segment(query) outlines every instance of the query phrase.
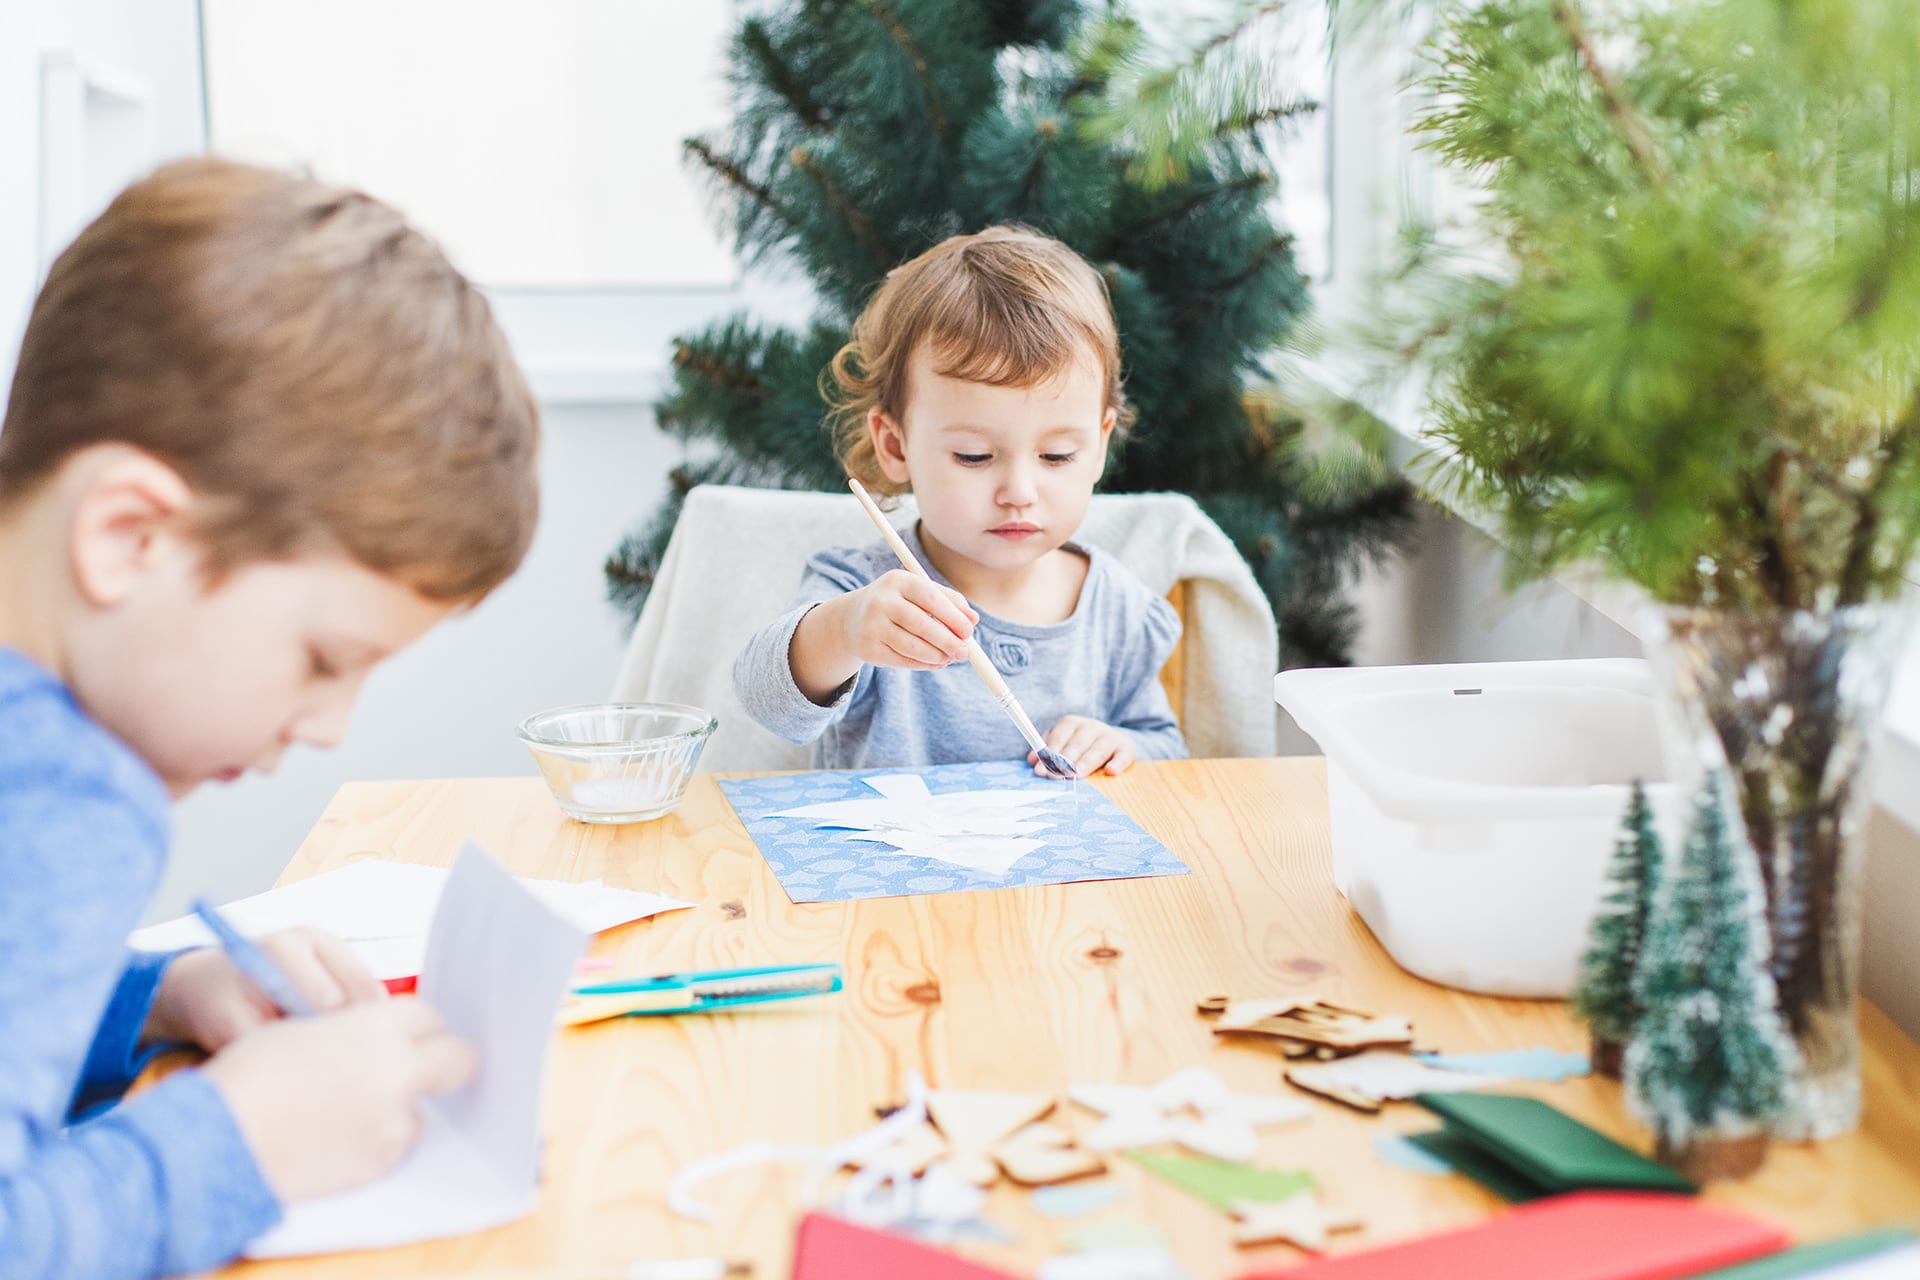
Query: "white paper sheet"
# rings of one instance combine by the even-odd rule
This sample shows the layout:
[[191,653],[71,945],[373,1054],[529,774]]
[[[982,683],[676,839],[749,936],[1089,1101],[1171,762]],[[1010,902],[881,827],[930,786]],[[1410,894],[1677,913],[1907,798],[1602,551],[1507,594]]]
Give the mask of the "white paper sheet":
[[1920,1275],[1920,1243],[1897,1246],[1862,1258],[1839,1264],[1809,1274],[1807,1280],[1912,1280]]
[[1001,877],[1026,854],[1043,846],[1041,840],[1026,838],[1054,826],[1054,819],[1039,809],[1061,798],[1058,791],[1033,789],[987,790],[932,794],[920,776],[903,774],[865,778],[866,785],[879,793],[876,798],[827,802],[778,812],[770,816],[813,819],[820,830],[846,830],[845,839],[885,844],[911,855],[947,862]]
[[[429,927],[449,875],[445,868],[368,858],[344,868],[228,904],[221,910],[240,932],[252,938],[300,925],[324,929],[347,941],[379,978],[403,978],[421,974]],[[520,878],[520,882],[554,910],[589,934],[695,904],[654,894],[606,887],[600,880],[581,883]],[[141,950],[172,950],[216,944],[213,936],[195,916],[185,916],[135,931],[129,945]]]
[[426,1102],[423,1137],[402,1165],[386,1177],[364,1188],[293,1205],[280,1225],[251,1244],[245,1252],[252,1258],[286,1257],[386,1247],[486,1229],[531,1213],[537,1200],[542,1077],[557,1013],[588,935],[553,911],[474,845],[467,845],[447,879],[428,943],[418,996],[440,1010],[450,1030],[476,1047],[481,1065],[475,1079],[460,1091]]

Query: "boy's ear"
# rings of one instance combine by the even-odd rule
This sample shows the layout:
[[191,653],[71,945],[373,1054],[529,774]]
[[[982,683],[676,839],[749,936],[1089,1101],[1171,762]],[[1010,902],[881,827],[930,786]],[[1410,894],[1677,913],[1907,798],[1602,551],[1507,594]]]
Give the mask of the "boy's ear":
[[146,574],[184,553],[184,518],[192,499],[192,490],[174,468],[142,450],[112,446],[88,460],[73,507],[70,549],[76,587],[88,604],[105,609],[123,601]]
[[876,406],[869,410],[867,421],[870,436],[881,471],[893,484],[905,486],[911,483],[904,451],[904,432],[897,420]]
[[1113,433],[1117,424],[1117,407],[1109,406],[1104,413],[1099,431],[1100,473],[1104,474],[1105,466],[1108,458]]

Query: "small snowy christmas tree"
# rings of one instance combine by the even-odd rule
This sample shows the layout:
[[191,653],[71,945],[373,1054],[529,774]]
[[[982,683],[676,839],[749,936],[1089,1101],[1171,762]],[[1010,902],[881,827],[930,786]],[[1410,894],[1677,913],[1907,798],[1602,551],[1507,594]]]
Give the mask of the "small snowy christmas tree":
[[1629,1104],[1655,1130],[1660,1157],[1700,1182],[1750,1173],[1763,1161],[1771,1123],[1781,1112],[1794,1051],[1778,1016],[1776,989],[1768,968],[1768,943],[1755,862],[1742,837],[1727,822],[1721,796],[1724,780],[1716,773],[1703,785],[1683,852],[1650,917],[1633,991],[1642,1011],[1624,1060]]
[[1601,1075],[1618,1080],[1621,1075],[1624,1052],[1641,1012],[1633,987],[1665,854],[1657,834],[1643,783],[1635,779],[1608,874],[1610,888],[1591,927],[1589,947],[1583,959],[1579,981],[1572,998],[1574,1009],[1590,1025],[1592,1068]]

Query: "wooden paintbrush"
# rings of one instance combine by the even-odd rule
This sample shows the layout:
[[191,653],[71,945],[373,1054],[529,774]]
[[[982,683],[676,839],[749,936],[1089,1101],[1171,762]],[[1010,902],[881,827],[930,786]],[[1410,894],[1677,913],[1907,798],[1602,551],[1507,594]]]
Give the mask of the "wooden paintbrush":
[[[1041,765],[1047,772],[1060,779],[1072,779],[1078,776],[1073,764],[1056,750],[1046,745],[1034,725],[1001,675],[975,639],[969,637],[966,641],[968,660],[1035,753]],[[860,482],[849,476],[850,487],[905,569],[931,581],[931,576],[914,556]]]

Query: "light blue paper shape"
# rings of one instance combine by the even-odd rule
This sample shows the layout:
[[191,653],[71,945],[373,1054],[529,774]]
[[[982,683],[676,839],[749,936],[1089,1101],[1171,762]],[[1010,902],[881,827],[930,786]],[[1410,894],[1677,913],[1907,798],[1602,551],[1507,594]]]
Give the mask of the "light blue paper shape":
[[1100,1210],[1123,1199],[1128,1189],[1112,1179],[1093,1182],[1073,1182],[1036,1188],[1030,1195],[1030,1201],[1037,1212],[1049,1217],[1077,1217]]
[[[906,768],[819,772],[719,781],[721,787],[792,902],[835,901],[1189,873],[1189,867],[1093,786],[1038,778],[1023,760]],[[1019,858],[1002,877],[934,859],[908,855],[841,830],[820,830],[812,820],[774,816],[804,806],[877,796],[864,779],[899,774],[918,775],[933,794],[978,790],[1047,790],[1061,798],[1034,808],[1048,823],[1036,836],[1042,846]]]
[[1558,1082],[1570,1077],[1590,1074],[1589,1060],[1583,1055],[1557,1052],[1542,1046],[1506,1051],[1468,1054],[1424,1053],[1416,1055],[1422,1061],[1443,1069],[1541,1081]]
[[1392,1133],[1375,1134],[1374,1143],[1376,1154],[1382,1161],[1425,1175],[1440,1176],[1453,1173],[1452,1166],[1411,1142],[1403,1135]]

